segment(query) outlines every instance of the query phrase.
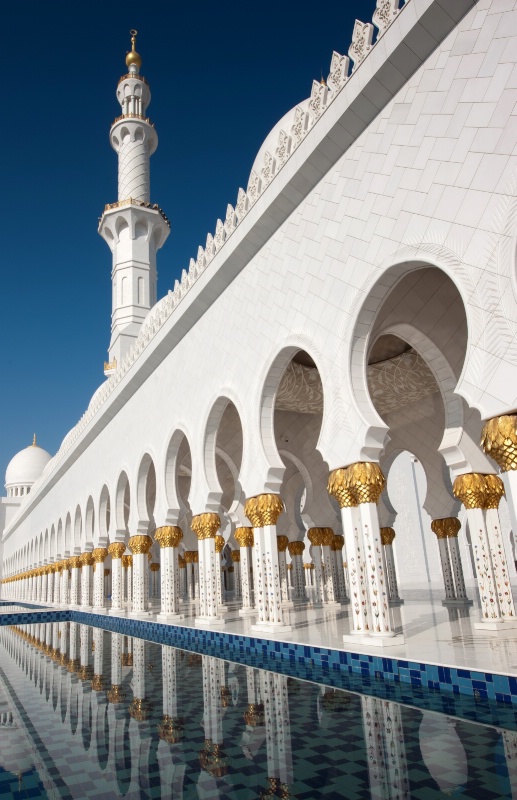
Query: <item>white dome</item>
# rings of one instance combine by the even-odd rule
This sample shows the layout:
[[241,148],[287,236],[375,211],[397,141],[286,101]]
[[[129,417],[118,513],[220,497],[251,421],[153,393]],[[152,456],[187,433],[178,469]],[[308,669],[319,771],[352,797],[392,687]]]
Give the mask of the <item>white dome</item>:
[[278,145],[279,134],[281,130],[290,135],[294,120],[296,108],[300,107],[306,111],[310,102],[310,98],[299,103],[284,115],[273,128],[265,139],[256,156],[251,172],[255,171],[258,175],[263,166],[265,153],[268,152],[273,156]]
[[51,458],[49,453],[35,444],[33,444],[16,454],[9,463],[6,471],[5,480],[6,488],[13,486],[31,486],[41,475],[45,467]]

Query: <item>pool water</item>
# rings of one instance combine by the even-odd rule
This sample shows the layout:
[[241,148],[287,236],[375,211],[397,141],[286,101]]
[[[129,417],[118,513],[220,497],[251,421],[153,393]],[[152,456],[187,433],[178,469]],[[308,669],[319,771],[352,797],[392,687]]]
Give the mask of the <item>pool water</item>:
[[375,696],[345,690],[130,637],[70,622],[0,628],[0,797],[5,798],[153,798],[254,800],[258,798],[321,798],[426,800],[448,797],[480,799],[517,798],[517,728],[513,709],[502,714],[502,727],[420,709]]

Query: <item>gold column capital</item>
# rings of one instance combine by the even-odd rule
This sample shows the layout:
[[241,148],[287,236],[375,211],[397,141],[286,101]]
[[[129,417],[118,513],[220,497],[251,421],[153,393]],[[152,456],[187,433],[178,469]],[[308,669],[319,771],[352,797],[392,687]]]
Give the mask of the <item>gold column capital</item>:
[[150,569],[152,572],[156,572],[160,570],[160,564],[156,562],[152,562],[150,565]]
[[251,523],[253,528],[261,528],[268,526],[276,525],[277,520],[284,510],[283,501],[279,495],[266,493],[248,499],[245,504],[244,513]]
[[216,553],[221,553],[224,548],[225,544],[225,540],[223,536],[221,535],[216,535],[215,538],[215,547]]
[[97,564],[103,563],[108,554],[107,548],[95,548],[92,552],[93,561]]
[[314,527],[309,529],[307,535],[309,540],[313,546],[318,546],[323,544],[323,539],[324,533],[323,535],[324,528]]
[[122,558],[122,564],[123,568],[127,569],[132,566],[132,555],[123,555]]
[[115,560],[121,559],[124,554],[126,547],[124,543],[120,542],[114,542],[108,546],[108,552],[111,556]]
[[517,470],[517,415],[513,414],[495,417],[487,421],[484,425],[481,436],[481,445],[485,453],[493,458],[500,467],[502,472]]
[[431,528],[437,537],[438,539],[451,538],[456,538],[461,527],[460,521],[454,517],[447,518],[443,518],[432,520],[431,524]]
[[453,493],[464,505],[468,509],[481,508],[479,509],[497,508],[500,500],[504,492],[504,486],[501,479],[497,476],[478,473],[467,473],[457,477],[454,482],[453,487]]
[[185,551],[184,556],[185,562],[188,563],[195,563],[195,558],[197,555],[197,551]]
[[178,547],[180,542],[183,538],[183,531],[177,526],[163,526],[156,529],[154,533],[154,538],[159,544],[161,548]]
[[86,552],[81,554],[80,558],[82,566],[92,566],[94,562],[92,553],[90,552]]
[[254,546],[254,535],[252,527],[237,527],[234,536],[240,547]]
[[232,562],[236,563],[240,562],[240,550],[236,549],[237,550],[232,550],[231,553]]
[[500,501],[505,492],[503,481],[499,476],[491,474],[485,475],[485,509],[498,509]]
[[148,554],[151,548],[153,543],[151,537],[147,535],[135,535],[130,538],[128,544],[129,548],[133,555],[144,554]]
[[289,542],[288,537],[284,535],[279,535],[281,536],[277,536],[277,543],[278,551],[283,552],[285,552],[288,546]]
[[381,541],[382,545],[391,545],[394,540],[396,535],[395,530],[391,527],[381,527],[380,529]]
[[349,487],[352,491],[358,504],[367,503],[377,503],[386,485],[386,480],[379,465],[374,462],[357,462],[347,467],[347,478]]
[[329,473],[327,488],[328,493],[336,499],[341,508],[355,507],[358,505],[356,497],[349,484],[348,475],[348,468],[338,468]]
[[335,534],[333,538],[333,542],[332,549],[335,551],[343,550],[342,549],[344,546],[344,538],[343,536],[339,534]]
[[186,559],[180,554],[178,554],[178,564],[179,568],[186,568]]
[[298,555],[302,555],[304,551],[305,547],[305,543],[302,541],[293,541],[288,543],[288,549],[291,556]]
[[216,513],[208,512],[194,516],[191,523],[191,528],[194,532],[199,540],[214,538],[221,524],[220,516]]

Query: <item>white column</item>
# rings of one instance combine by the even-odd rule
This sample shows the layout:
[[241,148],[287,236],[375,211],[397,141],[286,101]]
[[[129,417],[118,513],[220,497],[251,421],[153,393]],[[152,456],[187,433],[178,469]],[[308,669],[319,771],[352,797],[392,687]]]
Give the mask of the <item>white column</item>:
[[[456,478],[453,487],[453,494],[465,504],[473,548],[482,613],[482,622],[473,624],[475,628],[492,630],[505,629],[515,626],[515,619],[503,617],[500,601],[500,593],[504,588],[497,583],[500,578],[498,556],[495,552],[498,539],[497,534],[493,549],[488,533],[484,509],[496,507],[503,492],[502,481],[496,476],[488,476],[478,473],[467,473]],[[489,517],[490,533],[494,536],[492,517]]]
[[146,617],[149,615],[148,554],[152,546],[152,540],[147,534],[133,536],[129,540],[128,545],[132,553],[132,570],[133,574],[132,589],[132,611],[129,612],[129,616],[138,617]]
[[395,566],[393,547],[391,543],[389,543],[384,546],[384,550],[389,589],[389,594],[390,602],[397,603],[402,602],[399,595],[398,584]]
[[284,606],[292,606],[293,604],[289,596],[289,588],[286,558],[286,552],[289,541],[287,536],[282,535],[277,537],[279,567],[282,603]]
[[322,534],[323,529],[319,528],[311,528],[308,532],[308,537],[311,544],[311,549],[312,561],[314,565],[314,580],[313,601],[314,605],[319,606],[323,605],[325,599],[324,588],[324,581],[322,567],[322,556],[321,552]]
[[232,560],[232,564],[234,568],[234,599],[239,601],[242,597],[241,579],[240,568],[240,561],[241,555],[240,550],[232,550],[231,553]]
[[334,531],[330,528],[324,528],[322,540],[322,556],[324,568],[325,586],[326,601],[327,605],[338,606],[338,592],[337,577],[333,552],[331,548],[334,540]]
[[126,548],[124,542],[114,542],[108,546],[108,552],[112,559],[112,585],[110,614],[119,615],[124,614],[123,605],[123,571],[122,558]]
[[90,592],[91,576],[91,572],[93,563],[93,557],[91,552],[86,552],[80,555],[82,565],[81,572],[81,608],[91,610],[91,596]]
[[334,536],[332,549],[335,561],[335,566],[337,578],[338,590],[338,597],[341,602],[345,602],[348,600],[343,562],[344,537],[336,533]]
[[[365,632],[369,644],[382,646],[395,645],[403,642],[403,636],[396,637],[388,602],[388,586],[383,557],[377,503],[385,485],[385,478],[378,464],[371,462],[357,462],[346,468],[334,470],[329,477],[328,491],[338,500],[341,507],[345,543],[348,560],[352,610],[352,614],[357,620],[351,633]],[[369,617],[366,623],[364,609]]]
[[505,490],[501,479],[494,475],[485,476],[486,488],[485,520],[491,552],[494,575],[498,592],[499,607],[502,619],[506,622],[515,622],[515,610],[501,529],[498,510],[499,502]]
[[95,566],[93,577],[93,607],[92,612],[106,614],[105,600],[104,581],[104,561],[108,554],[108,549],[101,547],[93,550],[92,555]]
[[303,554],[305,547],[305,542],[297,540],[288,543],[288,549],[291,555],[292,571],[293,593],[295,597],[301,600],[306,600],[307,598],[305,586],[306,586],[303,563]]
[[456,598],[461,601],[468,601],[465,584],[457,533],[454,535],[449,534],[448,539],[448,543],[451,565],[454,581]]
[[223,624],[223,618],[218,614],[217,591],[217,570],[220,560],[215,547],[215,537],[221,523],[218,514],[210,512],[194,516],[191,523],[191,527],[198,537],[200,596],[200,614],[195,620],[195,625],[218,624]]
[[155,539],[160,545],[161,589],[161,610],[157,617],[158,620],[165,621],[173,619],[179,619],[183,618],[179,613],[180,574],[178,559],[178,546],[183,537],[183,531],[178,526],[162,526],[155,531]]
[[255,613],[255,610],[252,599],[251,572],[253,568],[254,548],[254,534],[252,528],[243,526],[236,529],[235,534],[235,538],[240,546],[240,570],[242,601],[242,605],[238,615],[245,616]]
[[63,568],[61,574],[61,592],[60,601],[62,605],[66,605],[70,602],[69,595],[69,569],[68,558],[62,562]]
[[215,553],[215,563],[216,585],[216,592],[218,612],[223,612],[228,610],[228,609],[225,603],[223,578],[222,573],[222,551],[225,545],[224,537],[218,534],[214,537]]
[[[282,628],[289,631],[291,626],[286,626],[283,616],[276,530],[276,522],[283,510],[283,504],[279,495],[269,494],[263,494],[246,500],[245,513],[252,524],[254,531],[256,554],[255,562],[257,566],[259,583],[255,585],[255,590],[259,612],[259,619],[252,629],[261,630],[273,628]],[[260,581],[262,581],[266,602],[261,617],[260,606]]]
[[[53,603],[59,605],[60,603],[60,593],[61,583],[61,570],[59,569],[60,565],[59,562],[56,562],[55,567],[54,577],[53,596]],[[23,588],[23,581],[22,586]],[[22,598],[23,600],[23,593]]]
[[70,601],[70,605],[73,607],[79,607],[79,593],[80,585],[79,585],[81,573],[81,561],[79,556],[73,556],[70,558],[71,568],[71,578]]

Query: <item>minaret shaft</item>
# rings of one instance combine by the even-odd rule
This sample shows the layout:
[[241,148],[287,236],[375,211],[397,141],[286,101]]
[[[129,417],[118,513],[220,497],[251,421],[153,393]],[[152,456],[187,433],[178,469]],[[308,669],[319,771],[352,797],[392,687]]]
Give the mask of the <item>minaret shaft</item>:
[[98,230],[111,249],[113,257],[112,282],[112,318],[109,362],[105,369],[107,375],[123,360],[138,336],[142,324],[148,312],[156,302],[157,273],[156,268],[156,252],[164,243],[169,233],[168,222],[158,207],[150,205],[150,157],[157,148],[158,138],[153,125],[145,115],[151,96],[148,84],[139,74],[141,59],[135,48],[136,32],[132,31],[132,51],[127,55],[126,62],[129,72],[120,79],[117,89],[117,97],[123,113],[114,122],[110,131],[110,142],[118,157],[118,202],[106,207]]

